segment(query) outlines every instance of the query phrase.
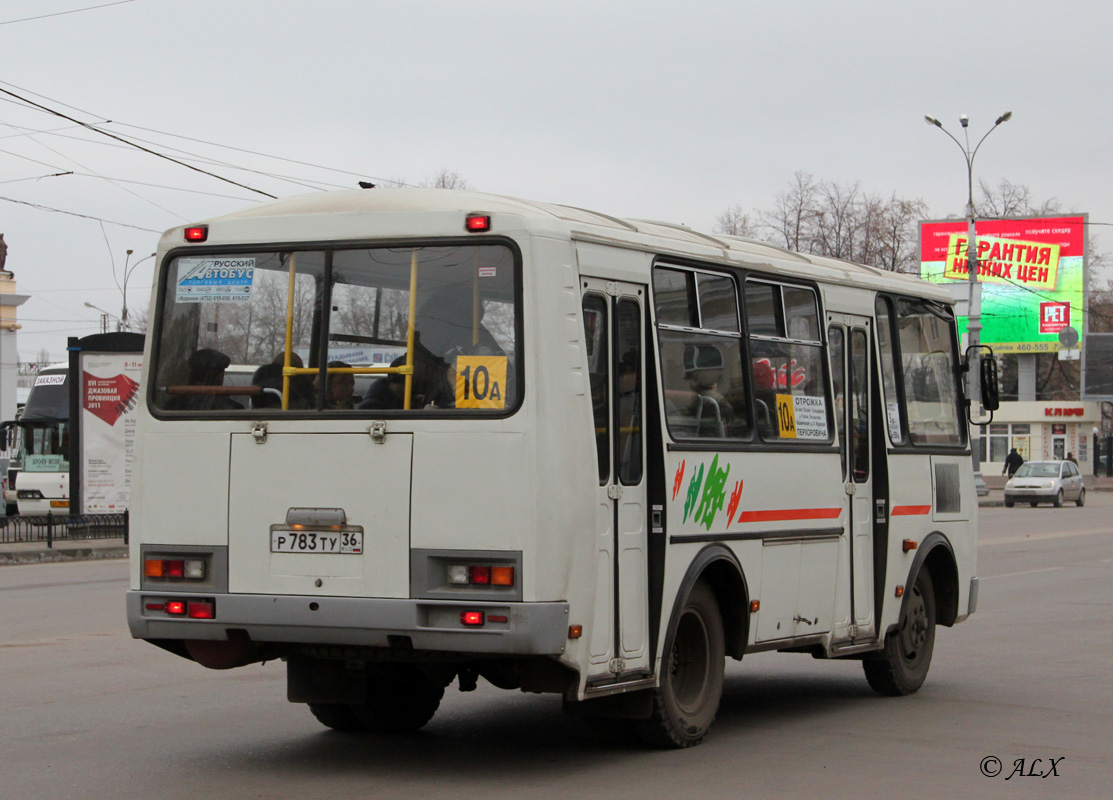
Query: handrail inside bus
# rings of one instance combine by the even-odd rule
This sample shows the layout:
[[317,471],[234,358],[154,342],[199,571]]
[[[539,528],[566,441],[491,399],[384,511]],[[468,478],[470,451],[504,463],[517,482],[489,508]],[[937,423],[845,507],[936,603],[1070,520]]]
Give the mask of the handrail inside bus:
[[167,385],[159,389],[169,395],[198,396],[237,396],[241,395],[252,396],[260,396],[263,392],[263,387],[256,385],[243,386],[227,385]]
[[[412,252],[410,282],[409,309],[406,346],[406,363],[399,367],[325,367],[325,374],[402,374],[405,379],[403,410],[410,410],[414,375],[415,319],[416,311],[418,263],[418,248],[414,247]],[[282,398],[282,410],[289,410],[290,381],[295,376],[320,374],[320,368],[308,367],[294,367],[292,363],[293,351],[292,335],[293,330],[294,297],[296,270],[296,253],[290,253],[284,351]],[[169,394],[258,394],[258,392],[224,391],[171,391],[191,388],[190,387],[167,387]],[[473,305],[478,302],[478,270],[477,266]],[[369,340],[373,337],[357,337],[345,336],[346,340],[353,341]],[[236,387],[194,387],[203,390],[232,388]],[[478,329],[473,331],[473,343],[478,341]],[[473,312],[474,326],[478,326],[478,314]],[[334,340],[338,337],[329,336]]]
[[290,253],[289,265],[287,307],[285,333],[282,397],[282,410],[288,410],[289,404],[291,375],[287,373],[292,367],[292,343],[294,296],[296,269],[296,253]]

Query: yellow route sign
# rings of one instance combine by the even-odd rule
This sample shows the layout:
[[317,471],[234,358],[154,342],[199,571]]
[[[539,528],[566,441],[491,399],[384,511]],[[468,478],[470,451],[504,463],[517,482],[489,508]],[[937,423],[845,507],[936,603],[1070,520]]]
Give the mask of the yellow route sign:
[[505,409],[506,397],[506,381],[508,362],[507,356],[457,356],[456,361],[455,408],[488,409]]

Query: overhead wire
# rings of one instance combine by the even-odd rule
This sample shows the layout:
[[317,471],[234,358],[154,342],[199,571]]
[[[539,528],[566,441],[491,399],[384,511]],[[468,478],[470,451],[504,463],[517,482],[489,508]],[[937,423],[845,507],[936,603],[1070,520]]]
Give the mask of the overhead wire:
[[106,223],[157,234],[162,234],[161,230],[152,229],[132,224],[119,222],[98,217],[64,210],[35,203],[15,199],[10,197],[0,196],[0,201],[4,201],[27,206],[42,210]]
[[[398,186],[411,186],[406,182],[313,163],[219,143],[197,138],[109,119],[103,116],[49,97],[0,79],[0,85],[10,87],[27,94],[100,120],[102,125],[114,125],[141,130],[146,132],[221,148],[269,159],[336,173]],[[294,180],[289,176],[252,170],[221,162],[214,162],[230,167],[280,179]],[[178,152],[189,152],[158,142],[159,145]],[[156,143],[137,137],[131,137],[138,141],[145,141],[151,144]],[[206,160],[202,157],[191,153],[195,157],[201,160]],[[335,185],[318,181],[322,185]],[[0,96],[0,101],[6,100]]]
[[94,6],[90,6],[81,8],[24,18],[4,21],[0,21],[0,26],[44,19],[104,8],[112,6],[135,2],[135,0],[115,0],[115,1]]
[[[175,212],[124,186],[117,185],[117,188],[175,217],[185,222],[185,218]],[[54,153],[59,156],[68,160],[85,170],[90,170],[90,168],[73,158],[62,153],[42,142],[40,142],[29,134],[24,134],[27,138],[36,144]],[[102,175],[95,175],[98,177],[106,180],[110,183],[114,182]],[[7,125],[7,122],[0,122],[0,124]]]
[[115,140],[156,157],[179,165],[196,172],[207,175],[216,179],[265,196],[274,199],[278,199],[275,195],[189,164],[177,159],[130,141],[122,137],[96,127],[56,110],[19,95],[7,89],[0,87],[0,92],[22,101],[30,106],[80,125],[89,130]]

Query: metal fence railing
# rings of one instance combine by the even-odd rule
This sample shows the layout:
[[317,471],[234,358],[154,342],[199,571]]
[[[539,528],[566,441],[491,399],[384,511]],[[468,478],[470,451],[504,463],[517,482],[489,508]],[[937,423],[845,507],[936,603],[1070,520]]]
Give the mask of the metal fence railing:
[[0,543],[6,544],[26,542],[45,542],[48,548],[52,548],[54,542],[87,539],[123,538],[126,544],[128,540],[129,516],[126,512],[117,514],[55,515],[0,517]]

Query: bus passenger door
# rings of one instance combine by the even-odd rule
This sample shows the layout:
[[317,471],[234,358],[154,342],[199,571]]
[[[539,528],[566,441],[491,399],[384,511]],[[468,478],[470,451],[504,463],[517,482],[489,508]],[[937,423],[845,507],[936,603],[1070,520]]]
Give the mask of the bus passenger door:
[[649,672],[647,573],[647,507],[643,427],[644,409],[644,287],[596,279],[584,279],[583,308],[598,468],[595,538],[596,594],[594,619],[589,641],[591,660],[590,678],[596,681],[632,677]]
[[829,330],[832,373],[844,484],[847,498],[850,568],[850,630],[846,632],[852,640],[876,637],[874,598],[873,519],[874,510],[871,438],[870,335],[870,322],[868,318],[837,315],[845,324],[831,323]]

